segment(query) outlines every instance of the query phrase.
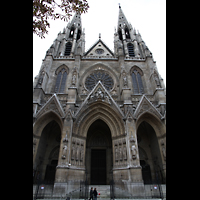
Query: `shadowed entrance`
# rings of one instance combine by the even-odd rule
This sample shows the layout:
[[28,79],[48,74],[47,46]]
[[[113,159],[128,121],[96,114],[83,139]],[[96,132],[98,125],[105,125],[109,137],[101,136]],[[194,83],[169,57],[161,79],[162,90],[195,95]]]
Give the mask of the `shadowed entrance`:
[[99,119],[98,119],[91,125],[88,131],[87,137],[86,152],[86,169],[87,167],[88,178],[89,184],[104,185],[109,184],[110,178],[110,173],[113,165],[112,160],[113,160],[112,155],[112,146],[111,133],[109,128],[105,122]]

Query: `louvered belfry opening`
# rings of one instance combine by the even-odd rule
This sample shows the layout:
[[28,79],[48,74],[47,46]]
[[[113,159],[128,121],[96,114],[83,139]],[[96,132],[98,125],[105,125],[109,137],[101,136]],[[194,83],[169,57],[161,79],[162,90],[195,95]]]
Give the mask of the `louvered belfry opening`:
[[65,51],[64,55],[67,56],[69,56],[70,55],[72,46],[71,42],[68,42],[65,47]]
[[66,56],[69,56],[71,52],[71,50],[72,44],[69,42],[67,43],[66,44],[64,55]]
[[129,56],[131,57],[135,57],[134,51],[134,47],[133,44],[129,43],[126,45],[128,46]]

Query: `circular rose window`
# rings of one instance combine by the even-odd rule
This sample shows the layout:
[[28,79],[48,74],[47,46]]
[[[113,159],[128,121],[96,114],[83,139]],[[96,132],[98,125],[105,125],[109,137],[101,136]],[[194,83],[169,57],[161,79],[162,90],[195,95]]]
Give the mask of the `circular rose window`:
[[104,86],[108,91],[112,89],[114,84],[114,82],[111,76],[107,73],[103,71],[96,71],[92,73],[86,78],[85,85],[88,90],[92,90],[94,87],[98,82],[100,80]]

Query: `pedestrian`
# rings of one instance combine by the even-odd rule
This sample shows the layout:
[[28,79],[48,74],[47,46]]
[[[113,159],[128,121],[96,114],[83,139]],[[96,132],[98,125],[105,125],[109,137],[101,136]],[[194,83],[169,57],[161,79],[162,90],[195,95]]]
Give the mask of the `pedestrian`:
[[94,188],[94,193],[93,191],[94,196],[94,200],[97,200],[97,193],[98,195],[96,188]]
[[90,196],[89,200],[91,200],[92,199],[93,200],[93,187],[92,186],[90,192]]

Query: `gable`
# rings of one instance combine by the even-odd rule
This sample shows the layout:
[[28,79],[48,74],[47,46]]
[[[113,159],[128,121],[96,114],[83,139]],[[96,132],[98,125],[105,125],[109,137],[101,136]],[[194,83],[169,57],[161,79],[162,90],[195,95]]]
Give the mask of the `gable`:
[[38,117],[45,113],[49,111],[53,111],[57,113],[60,117],[64,117],[64,112],[62,107],[58,99],[56,94],[54,94],[44,105],[41,109],[37,112],[36,117]]
[[85,56],[114,56],[113,52],[109,49],[101,39],[99,39],[85,54]]
[[88,95],[82,104],[77,111],[75,115],[76,116],[77,116],[79,112],[83,109],[85,105],[89,105],[95,102],[103,102],[114,106],[116,110],[120,113],[123,118],[124,118],[124,114],[123,113],[119,107],[110,94],[106,89],[101,82],[102,81],[98,81],[98,82]]
[[162,119],[162,115],[160,113],[155,107],[148,99],[145,95],[143,95],[134,113],[134,118],[137,119],[139,118],[139,116],[146,112],[149,112],[156,116],[160,119]]

